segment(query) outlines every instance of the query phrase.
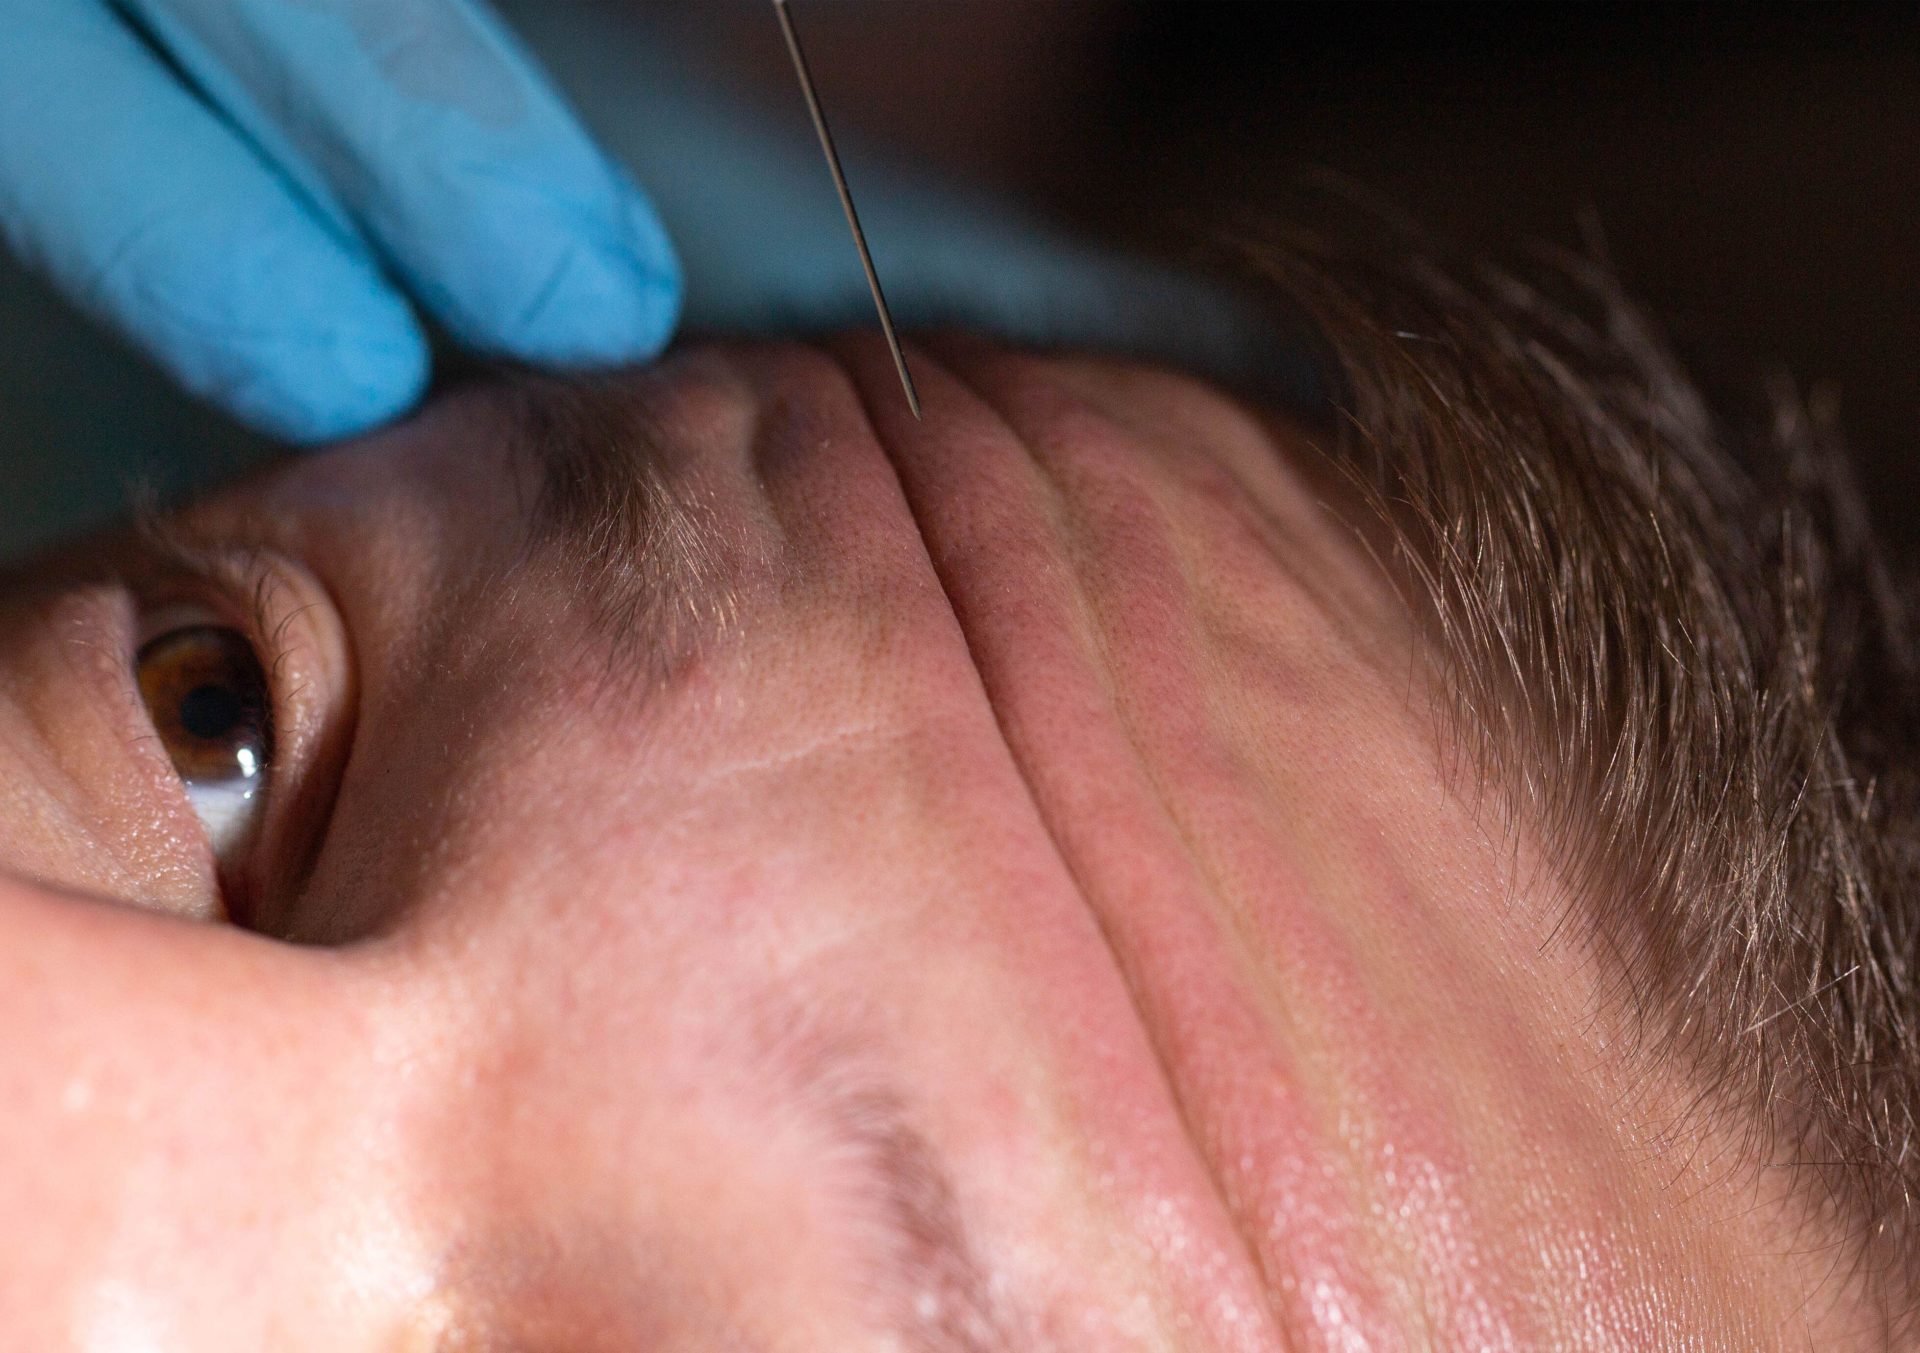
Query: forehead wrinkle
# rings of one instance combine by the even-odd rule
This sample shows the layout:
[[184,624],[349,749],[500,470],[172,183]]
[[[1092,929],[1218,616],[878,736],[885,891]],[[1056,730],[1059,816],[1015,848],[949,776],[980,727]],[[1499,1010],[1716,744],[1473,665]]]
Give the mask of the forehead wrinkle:
[[601,643],[611,684],[663,677],[692,656],[706,639],[736,627],[741,609],[735,560],[744,550],[740,531],[729,531],[711,498],[688,476],[673,473],[676,453],[639,396],[611,378],[516,376],[507,386],[512,454],[533,483],[524,560],[550,567],[585,617],[587,634]]

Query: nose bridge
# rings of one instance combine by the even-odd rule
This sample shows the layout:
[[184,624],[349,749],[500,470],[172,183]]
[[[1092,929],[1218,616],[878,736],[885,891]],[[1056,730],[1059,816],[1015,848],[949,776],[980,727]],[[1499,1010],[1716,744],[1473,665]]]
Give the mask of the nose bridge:
[[640,839],[614,840],[602,817],[570,810],[562,800],[527,809],[525,847],[469,852],[457,905],[425,910],[384,948],[385,988],[409,1029],[391,1039],[391,1063],[405,1066],[394,1105],[399,1207],[421,1244],[432,1295],[422,1310],[447,1309],[455,1328],[534,1330],[570,1349],[656,1346],[609,1341],[608,1329],[626,1330],[648,1306],[634,1291],[664,1259],[699,1274],[705,1262],[676,1251],[669,1236],[699,1211],[684,1194],[683,1164],[703,1148],[695,1047],[707,1026],[692,947],[669,918],[685,910],[670,871],[636,867],[651,852]]
[[[0,1159],[33,1166],[0,1170],[0,1216],[36,1220],[33,1244],[15,1250],[0,1273],[0,1305],[8,1347],[124,1347],[151,1338],[211,1350],[273,1346],[277,1321],[308,1319],[325,1347],[360,1347],[414,1276],[404,1223],[392,1209],[397,1163],[381,1058],[380,1001],[360,965],[341,954],[294,948],[219,927],[185,923],[127,908],[10,886],[0,888],[10,944],[0,959],[0,1101]],[[391,1262],[368,1268],[362,1256],[378,1253]],[[37,1339],[39,1319],[56,1322]]]

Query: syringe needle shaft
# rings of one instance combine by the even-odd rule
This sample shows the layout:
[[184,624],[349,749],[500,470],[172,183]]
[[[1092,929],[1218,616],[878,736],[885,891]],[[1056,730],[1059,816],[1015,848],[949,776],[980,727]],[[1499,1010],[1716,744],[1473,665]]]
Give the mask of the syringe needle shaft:
[[787,5],[787,0],[773,0],[790,56],[837,192],[852,234],[891,354],[913,415],[918,420],[921,415],[920,404],[864,234]]

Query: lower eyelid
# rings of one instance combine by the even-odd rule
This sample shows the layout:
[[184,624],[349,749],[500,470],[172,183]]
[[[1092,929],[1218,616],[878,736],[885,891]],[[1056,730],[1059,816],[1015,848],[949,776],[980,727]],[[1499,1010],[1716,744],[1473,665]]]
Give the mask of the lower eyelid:
[[119,583],[85,579],[50,586],[28,600],[0,655],[0,681],[9,717],[25,720],[18,751],[6,763],[22,780],[16,792],[49,805],[70,827],[53,834],[29,832],[24,856],[10,856],[9,863],[54,883],[189,918],[218,919],[219,907],[212,854],[199,846],[199,827],[164,751],[156,745],[139,693],[130,680],[128,661],[138,624],[136,601]]

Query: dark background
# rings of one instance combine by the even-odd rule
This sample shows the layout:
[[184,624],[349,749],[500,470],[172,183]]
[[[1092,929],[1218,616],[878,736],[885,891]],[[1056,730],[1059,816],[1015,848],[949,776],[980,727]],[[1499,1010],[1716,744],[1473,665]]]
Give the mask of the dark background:
[[[974,176],[1096,230],[1131,235],[1172,211],[1207,218],[1282,200],[1306,169],[1328,169],[1385,198],[1458,249],[1517,261],[1530,240],[1583,246],[1595,227],[1622,281],[1660,320],[1717,406],[1740,422],[1764,417],[1766,380],[1788,372],[1805,388],[1832,388],[1881,526],[1909,558],[1920,552],[1920,147],[1920,5],[1392,5],[1093,0],[793,0],[835,126],[867,133],[934,167]],[[775,98],[793,96],[777,33],[762,4],[669,7],[716,59]]]

